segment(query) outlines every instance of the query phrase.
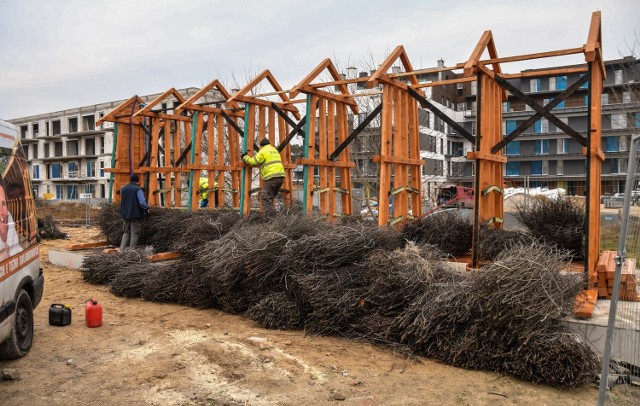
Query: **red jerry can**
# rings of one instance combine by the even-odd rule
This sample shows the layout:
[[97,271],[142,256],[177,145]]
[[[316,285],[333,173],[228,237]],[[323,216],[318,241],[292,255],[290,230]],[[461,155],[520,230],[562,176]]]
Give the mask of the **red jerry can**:
[[87,326],[91,328],[96,327],[100,327],[102,324],[102,306],[97,301],[97,299],[93,298],[87,302],[85,310],[85,317]]

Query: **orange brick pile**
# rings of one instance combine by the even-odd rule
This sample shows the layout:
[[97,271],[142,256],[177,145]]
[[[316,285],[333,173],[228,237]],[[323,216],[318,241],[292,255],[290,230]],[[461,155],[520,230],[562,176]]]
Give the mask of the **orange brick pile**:
[[[615,251],[603,251],[600,257],[596,268],[597,274],[598,297],[602,298],[611,299],[614,285],[615,266],[615,258],[617,254]],[[640,302],[640,279],[636,272],[636,259],[630,258],[625,261],[622,269],[619,292],[619,300],[635,301]]]

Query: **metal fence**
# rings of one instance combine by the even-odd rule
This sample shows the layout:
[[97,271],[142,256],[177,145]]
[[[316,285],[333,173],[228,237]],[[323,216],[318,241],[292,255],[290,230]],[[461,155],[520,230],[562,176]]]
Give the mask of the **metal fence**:
[[[640,272],[638,268],[640,261],[640,209],[637,205],[637,187],[640,183],[640,175],[638,171],[640,165],[637,150],[640,145],[640,135],[635,135],[632,141],[622,206],[620,214],[621,223],[616,258],[616,266],[603,354],[601,379],[597,405],[640,404],[640,301]],[[635,263],[627,259],[636,259]]]

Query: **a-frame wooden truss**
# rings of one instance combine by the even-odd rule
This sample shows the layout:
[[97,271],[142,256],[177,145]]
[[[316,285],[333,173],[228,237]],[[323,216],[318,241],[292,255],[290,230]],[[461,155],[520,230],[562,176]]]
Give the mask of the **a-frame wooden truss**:
[[[410,85],[417,85],[418,81],[415,75],[408,75],[409,85],[397,78],[390,77],[388,71],[399,59],[407,73],[414,71],[403,46],[398,46],[372,75],[367,82],[367,87],[371,88],[378,84],[382,84],[382,115],[380,155],[374,156],[374,162],[380,162],[380,183],[378,205],[378,225],[394,224],[421,214],[422,210],[421,199],[421,169],[425,161],[420,159],[420,150],[417,103],[409,92]],[[421,90],[417,90],[419,96],[424,96]]]
[[189,208],[194,211],[198,206],[199,180],[205,170],[208,183],[208,207],[225,207],[225,194],[231,194],[231,203],[233,207],[239,207],[240,185],[240,173],[242,169],[240,158],[240,135],[237,130],[239,120],[243,117],[242,110],[236,102],[227,101],[231,96],[227,90],[218,80],[214,80],[197,92],[178,107],[178,113],[184,112],[192,117],[191,151],[187,167],[189,171],[189,184],[194,186],[189,189]]
[[[241,151],[253,156],[258,150],[257,144],[263,138],[268,138],[273,146],[278,146],[286,174],[284,183],[282,187],[284,206],[291,206],[293,202],[293,195],[292,170],[297,166],[291,162],[291,150],[287,140],[290,129],[295,128],[297,123],[290,116],[300,121],[300,115],[297,109],[291,102],[286,93],[268,69],[258,75],[226,101],[230,102],[244,102],[244,130],[238,129],[243,137]],[[245,164],[242,168],[241,189],[239,206],[242,213],[246,215],[250,213],[251,203],[251,195],[254,190],[259,192],[260,188],[252,189],[254,169]],[[258,94],[251,96],[250,92],[257,92],[256,88],[265,81],[273,87],[273,92]],[[270,101],[260,97],[275,96],[276,95],[280,98],[280,102]]]
[[[336,149],[344,144],[348,137],[348,109],[358,115],[358,107],[345,84],[338,84],[339,93],[332,93],[312,87],[311,82],[324,72],[328,72],[333,80],[338,81],[342,79],[334,64],[327,57],[298,84],[291,89],[289,97],[294,98],[301,92],[307,94],[307,110],[305,127],[304,158],[296,162],[304,166],[303,173],[303,211],[308,214],[312,214],[314,193],[318,196],[320,214],[332,219],[338,215],[352,215],[352,190],[350,169],[356,166],[350,159],[348,143],[341,150]],[[314,170],[317,166],[319,175],[319,182],[316,186]],[[337,193],[340,197],[341,211],[337,212]]]

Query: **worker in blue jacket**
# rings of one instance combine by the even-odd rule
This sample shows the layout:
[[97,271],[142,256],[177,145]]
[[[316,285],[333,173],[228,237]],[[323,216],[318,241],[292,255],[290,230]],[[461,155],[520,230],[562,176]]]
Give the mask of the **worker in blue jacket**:
[[139,185],[139,177],[137,173],[130,176],[130,183],[121,188],[121,200],[120,213],[123,220],[123,235],[120,246],[122,252],[127,246],[133,250],[137,245],[142,226],[142,221],[147,213],[149,215],[149,208],[144,196],[143,190]]

